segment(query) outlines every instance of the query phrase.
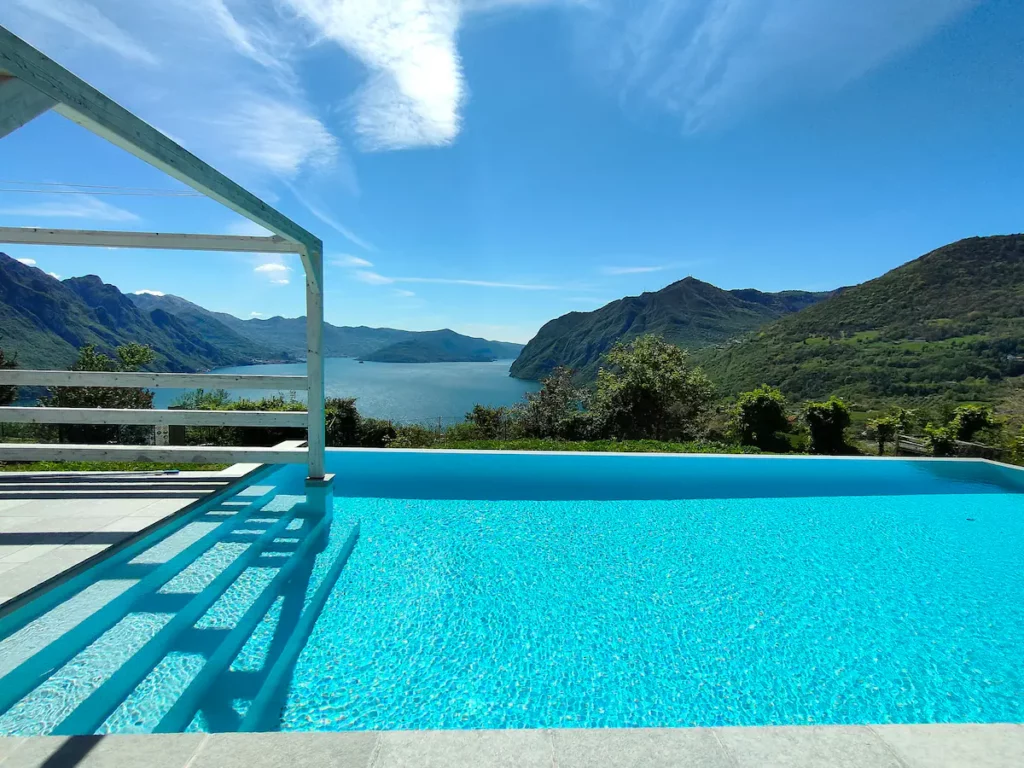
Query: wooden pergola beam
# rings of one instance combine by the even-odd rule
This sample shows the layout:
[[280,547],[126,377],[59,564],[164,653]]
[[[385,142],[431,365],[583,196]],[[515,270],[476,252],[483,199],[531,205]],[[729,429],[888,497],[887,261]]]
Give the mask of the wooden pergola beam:
[[18,79],[6,74],[0,73],[0,138],[4,137],[55,106],[56,102],[52,99]]
[[265,237],[255,236],[213,235],[119,231],[0,227],[0,243],[18,244],[105,247],[151,249],[301,254],[304,249],[302,245],[278,236]]

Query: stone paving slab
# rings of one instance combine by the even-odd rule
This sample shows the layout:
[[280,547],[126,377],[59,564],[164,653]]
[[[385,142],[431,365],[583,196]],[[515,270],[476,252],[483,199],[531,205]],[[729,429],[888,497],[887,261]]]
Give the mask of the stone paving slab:
[[496,768],[504,766],[558,768],[660,768],[742,768],[746,766],[810,766],[825,768],[1020,768],[1024,765],[1024,724],[946,725],[895,726],[817,726],[726,728],[358,732],[336,733],[187,734],[143,736],[0,738],[0,768],[107,768],[111,766],[143,766],[154,768],[258,768],[281,765],[285,768]]

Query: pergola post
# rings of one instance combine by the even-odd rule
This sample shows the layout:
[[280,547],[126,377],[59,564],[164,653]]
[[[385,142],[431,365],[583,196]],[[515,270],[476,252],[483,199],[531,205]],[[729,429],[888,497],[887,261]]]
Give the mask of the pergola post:
[[322,248],[307,248],[305,263],[306,271],[307,374],[308,396],[307,402],[308,424],[308,481],[323,480],[325,469],[325,410],[324,406],[325,390],[323,351],[323,317],[324,313],[322,283]]

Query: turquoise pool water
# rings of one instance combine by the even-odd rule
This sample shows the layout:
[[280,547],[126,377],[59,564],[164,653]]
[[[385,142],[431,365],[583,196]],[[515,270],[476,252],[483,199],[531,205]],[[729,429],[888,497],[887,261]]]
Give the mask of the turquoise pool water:
[[467,454],[337,451],[328,462],[338,476],[334,497],[322,514],[304,495],[300,468],[284,468],[256,481],[247,494],[200,511],[161,541],[145,542],[123,562],[86,576],[52,599],[0,619],[0,734],[176,731],[586,727],[1024,721],[1024,472],[981,462],[695,457]]

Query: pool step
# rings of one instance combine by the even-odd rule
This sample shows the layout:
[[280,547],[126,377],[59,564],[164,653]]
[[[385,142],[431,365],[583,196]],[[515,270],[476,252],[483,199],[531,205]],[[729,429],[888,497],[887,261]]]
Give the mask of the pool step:
[[[304,537],[294,553],[280,568],[274,578],[260,594],[208,659],[200,671],[155,728],[154,733],[171,733],[182,732],[194,718],[210,688],[230,666],[296,570],[312,555],[311,549],[331,524],[331,517],[327,514]],[[319,585],[312,601],[291,629],[287,645],[268,676],[260,694],[249,709],[251,715],[267,686],[273,685],[275,671],[287,659],[294,661],[302,647],[358,538],[360,526],[356,522],[332,566]]]
[[[74,735],[94,733],[148,674],[172,649],[179,634],[190,629],[232,585],[267,544],[282,535],[295,517],[301,505],[296,505],[258,536],[249,547],[227,565],[202,591],[197,594],[158,631],[147,643],[95,690],[67,717],[52,731],[52,735]],[[223,534],[223,524],[207,535]]]
[[[165,540],[175,532],[206,514],[224,508],[232,514],[213,530],[190,544],[165,562],[155,566],[135,584],[75,626],[67,630],[60,638],[26,659],[0,680],[0,713],[5,712],[107,631],[155,595],[158,590],[213,547],[225,534],[244,525],[249,519],[261,513],[264,506],[275,494],[275,486],[250,486],[228,499],[207,509],[200,508],[164,526],[155,540],[149,538],[131,545],[113,557],[94,566],[91,576],[98,579],[124,577],[122,571],[136,556]],[[6,618],[1,637],[6,638],[18,631],[75,591],[75,579],[34,601],[25,610]],[[281,519],[290,521],[291,516],[283,515]]]

